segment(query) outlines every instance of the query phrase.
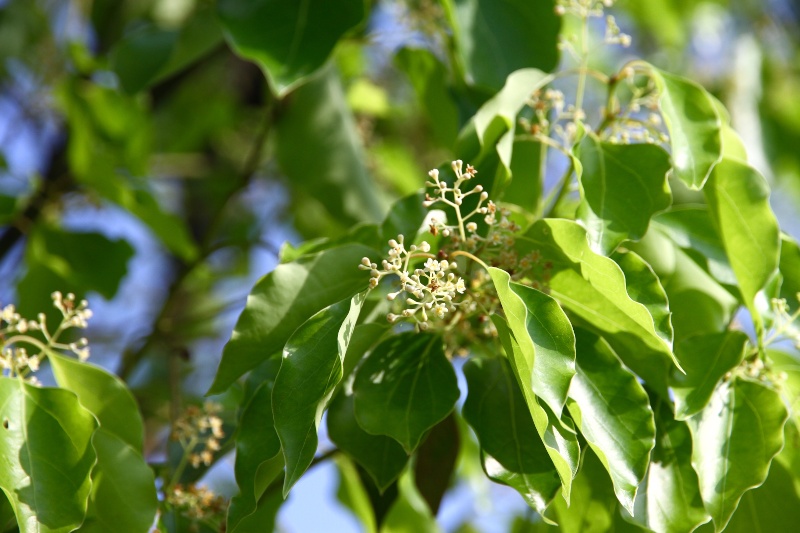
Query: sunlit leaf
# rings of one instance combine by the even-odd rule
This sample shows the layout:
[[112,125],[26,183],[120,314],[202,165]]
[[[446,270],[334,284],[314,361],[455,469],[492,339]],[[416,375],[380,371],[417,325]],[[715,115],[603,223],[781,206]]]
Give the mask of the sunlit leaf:
[[712,98],[707,91],[693,81],[650,67],[652,75],[659,89],[659,105],[669,134],[674,176],[681,180],[689,186],[696,189],[702,188],[714,167],[722,158],[722,122]]
[[539,436],[524,397],[517,384],[510,365],[505,358],[490,358],[473,358],[464,367],[469,393],[463,408],[463,415],[475,431],[481,444],[483,465],[488,476],[495,481],[511,486],[521,494],[528,504],[542,514],[561,486],[560,478]]
[[783,434],[787,411],[778,393],[760,383],[738,378],[720,384],[705,409],[687,421],[692,432],[693,446],[692,463],[698,475],[701,493],[707,510],[712,517],[716,531],[722,531],[726,526],[745,492],[760,485],[765,481],[773,458],[783,446]]
[[364,300],[364,295],[358,295],[351,300],[345,300],[324,309],[310,318],[295,331],[289,339],[283,352],[283,359],[272,393],[272,406],[275,428],[281,443],[286,466],[286,474],[284,482],[284,496],[311,464],[317,448],[317,434],[323,411],[327,406],[334,389],[342,378],[344,357]]
[[625,240],[638,240],[645,234],[652,216],[670,206],[671,194],[665,177],[670,167],[668,154],[658,146],[650,144],[614,144],[602,141],[592,134],[587,134],[576,149],[582,168],[579,178],[581,186],[581,201],[577,216],[587,229],[590,246],[596,253],[607,255]]
[[621,504],[631,512],[638,487],[645,475],[650,459],[651,451],[655,445],[656,431],[653,413],[646,393],[634,375],[624,367],[604,340],[580,328],[576,333],[577,371],[570,389],[570,401],[567,406],[579,429],[611,475],[617,497]]
[[355,416],[360,426],[367,432],[374,435],[387,435],[398,441],[408,453],[415,450],[426,432],[448,415],[459,395],[455,374],[451,364],[445,356],[441,337],[431,334],[407,332],[390,338],[378,345],[364,361],[357,371],[354,384]]
[[91,489],[90,473],[95,464],[96,454],[90,441],[97,425],[91,413],[82,407],[72,392],[51,388],[39,388],[15,378],[0,377],[0,416],[2,423],[0,430],[0,454],[4,459],[4,467],[0,469],[0,485],[13,507],[22,533],[68,533],[83,524]]
[[244,373],[254,368],[274,353],[283,349],[284,345],[295,330],[312,315],[327,306],[350,297],[368,286],[369,273],[357,268],[362,257],[377,255],[372,249],[357,245],[345,245],[316,254],[299,258],[296,262],[280,265],[258,282],[252,290],[245,307],[237,322],[230,340],[225,347],[217,374],[209,393],[213,394],[222,392]]
[[441,530],[429,508],[418,492],[415,486],[412,473],[408,472],[400,478],[398,485],[399,492],[397,498],[389,510],[380,529],[380,533],[417,533],[422,532],[439,533]]
[[676,346],[676,353],[686,374],[675,373],[671,384],[675,400],[675,415],[678,420],[683,420],[702,410],[710,400],[718,383],[724,375],[740,363],[744,357],[748,339],[747,335],[740,331],[724,331],[726,332],[692,336]]

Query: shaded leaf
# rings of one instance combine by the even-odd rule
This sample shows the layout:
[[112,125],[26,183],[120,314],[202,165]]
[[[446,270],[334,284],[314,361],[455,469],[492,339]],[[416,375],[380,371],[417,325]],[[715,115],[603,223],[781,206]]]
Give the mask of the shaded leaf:
[[368,286],[369,273],[357,268],[363,256],[377,256],[374,250],[358,245],[346,245],[299,258],[296,262],[280,265],[256,284],[248,298],[247,303],[235,326],[232,336],[224,348],[221,362],[209,394],[216,394],[224,391],[237,379],[276,352],[282,350],[286,342],[295,330],[312,315],[325,307],[349,297]]
[[676,346],[676,354],[687,374],[674,373],[671,385],[675,401],[675,415],[678,420],[683,420],[699,412],[708,404],[718,383],[725,374],[737,366],[744,357],[748,339],[747,335],[740,331],[724,331],[726,332],[692,336]]
[[412,473],[409,471],[400,478],[398,485],[399,492],[397,498],[390,508],[380,529],[380,533],[417,533],[421,532],[432,533],[437,533],[441,530],[426,503],[417,490],[415,484]]
[[660,533],[682,533],[693,530],[710,519],[706,512],[700,492],[697,475],[691,465],[692,446],[691,435],[686,423],[674,420],[669,403],[655,397],[654,402],[657,437],[650,464],[646,476],[639,487],[634,504],[633,516],[626,516],[626,519],[644,528]]
[[375,517],[369,497],[361,482],[358,472],[354,464],[346,457],[340,455],[335,458],[336,465],[339,473],[339,482],[336,494],[337,498],[344,506],[348,508],[359,521],[364,528],[365,533],[373,533],[377,531],[377,527]]
[[530,213],[537,213],[542,192],[544,173],[542,166],[546,161],[544,156],[548,146],[531,139],[515,139],[513,146],[512,157],[510,164],[510,168],[512,179],[503,192],[503,201],[519,206],[524,210]]
[[80,528],[80,532],[93,533],[101,533],[112,531],[123,533],[140,533],[149,530],[154,521],[158,507],[154,473],[147,464],[139,451],[114,433],[100,427],[92,436],[92,444],[97,455],[97,463],[92,472],[92,489],[86,519]]
[[260,66],[280,95],[286,93],[323,65],[339,39],[362,21],[365,15],[365,4],[360,0],[308,0],[288,3],[277,0],[221,0],[218,4],[218,13],[231,46],[242,56],[255,62]]
[[694,444],[692,458],[693,465],[699,479],[701,493],[707,510],[712,517],[716,532],[724,529],[746,491],[759,486],[766,480],[773,457],[782,449],[784,425],[788,415],[779,394],[761,384],[735,377],[732,381],[722,383],[716,390],[705,409],[688,420]]
[[[347,104],[339,76],[331,66],[292,93],[282,106],[280,115],[275,123],[275,153],[280,169],[285,176],[294,195],[301,198],[312,198],[329,213],[331,225],[341,224],[340,232],[357,221],[378,222],[383,218],[385,208],[381,196],[367,170],[361,141],[351,112]],[[309,211],[298,212],[295,223],[300,231],[309,229],[319,236],[321,227],[303,227],[312,223]]]
[[386,435],[396,439],[409,454],[416,449],[425,433],[448,415],[459,396],[455,373],[444,353],[441,337],[424,333],[406,332],[390,338],[378,345],[364,361],[357,371],[353,387],[355,416],[360,426],[366,431],[374,435]]
[[722,122],[712,98],[705,89],[693,81],[650,67],[652,76],[659,90],[659,105],[669,134],[674,176],[692,188],[699,189],[703,187],[713,168],[722,158]]
[[456,53],[464,72],[467,82],[492,92],[502,87],[507,77],[514,72],[524,68],[537,68],[547,72],[557,67],[559,56],[557,45],[561,24],[560,18],[555,14],[555,3],[551,0],[532,2],[521,0],[446,0],[444,6],[453,29]]
[[417,490],[425,501],[434,516],[438,513],[442,499],[449,488],[455,472],[456,462],[459,453],[460,443],[459,431],[455,420],[455,416],[452,412],[448,417],[432,428],[416,452],[416,459],[414,464],[415,480]]
[[352,394],[348,394],[345,387],[333,400],[328,411],[327,420],[328,435],[332,442],[341,450],[363,467],[373,480],[379,491],[384,491],[393,482],[397,479],[408,461],[408,456],[401,445],[393,438],[383,435],[373,435],[366,432],[357,423],[354,410],[354,399]]
[[744,303],[752,310],[756,293],[763,288],[778,267],[780,241],[778,224],[769,202],[769,188],[765,180],[756,170],[738,161],[724,159],[716,167],[704,190],[712,219],[719,235],[740,288]]
[[[514,361],[514,365],[520,372],[521,381],[546,402],[553,412],[560,414],[564,406],[572,377],[575,373],[575,341],[571,324],[561,308],[553,298],[535,289],[510,281],[509,273],[490,266],[489,272],[496,289],[510,328],[521,350],[524,361]],[[531,374],[523,373],[523,368],[532,370]]]
[[577,329],[576,333],[577,371],[570,389],[570,401],[567,406],[579,429],[611,475],[618,501],[631,513],[637,489],[645,475],[650,459],[651,451],[655,445],[655,422],[648,396],[634,375],[622,366],[616,355],[604,340],[584,330]]
[[90,473],[96,461],[96,455],[90,441],[97,425],[91,413],[82,407],[73,393],[65,390],[50,388],[38,388],[15,378],[0,377],[0,417],[3,423],[0,433],[0,453],[6,465],[0,469],[0,486],[13,506],[21,533],[66,533],[78,528],[84,519],[91,490]]
[[792,531],[800,521],[800,495],[797,489],[795,480],[796,472],[789,471],[782,463],[775,461],[770,467],[768,478],[760,487],[745,493],[739,506],[725,529],[729,533],[751,533],[755,531]]
[[511,366],[505,358],[472,358],[463,368],[468,385],[469,393],[463,408],[463,415],[475,431],[481,444],[482,460],[487,476],[496,481],[510,486],[519,492],[528,504],[542,514],[561,486],[560,478],[537,431],[524,397],[517,384]]
[[607,256],[624,240],[639,240],[645,233],[654,214],[669,207],[672,197],[666,178],[670,166],[668,154],[658,146],[650,144],[614,144],[602,141],[592,134],[587,134],[576,149],[582,168],[579,177],[581,188],[581,202],[576,216],[586,226],[591,250]]
[[286,465],[286,476],[284,482],[284,496],[302,475],[311,463],[317,448],[317,431],[324,411],[336,386],[342,378],[344,356],[364,300],[363,294],[325,308],[310,318],[292,334],[284,349],[282,363],[273,388],[272,401],[275,429],[279,437]]
[[[234,470],[239,493],[232,498],[227,516],[227,530],[232,533],[239,531],[239,526],[246,517],[256,512],[259,500],[267,486],[280,472],[284,465],[283,458],[280,454],[280,441],[274,427],[272,407],[272,395],[274,380],[280,366],[280,357],[274,357],[267,361],[266,378],[260,383],[243,409],[238,425],[238,432],[236,436],[236,456]],[[263,467],[262,476],[257,475]]]
[[602,533],[610,531],[618,506],[614,491],[606,470],[601,462],[591,449],[586,449],[584,453],[580,468],[573,482],[573,488],[569,505],[562,498],[556,498],[548,512],[552,509],[562,532],[567,533]]

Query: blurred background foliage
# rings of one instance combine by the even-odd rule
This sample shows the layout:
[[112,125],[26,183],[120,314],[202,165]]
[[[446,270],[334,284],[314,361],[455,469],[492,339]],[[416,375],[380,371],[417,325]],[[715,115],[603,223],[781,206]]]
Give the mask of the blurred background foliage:
[[[54,289],[88,297],[96,315],[89,333],[95,361],[120,374],[136,393],[147,428],[145,451],[155,466],[175,459],[167,444],[170,423],[185,405],[199,402],[212,380],[223,345],[253,283],[278,263],[281,249],[308,239],[340,237],[359,223],[381,221],[391,201],[422,188],[426,171],[453,157],[459,129],[517,68],[534,67],[547,71],[568,60],[556,47],[560,25],[551,1],[509,0],[351,0],[298,2],[251,0],[0,0],[0,302],[15,302],[24,315],[47,310]],[[614,70],[633,54],[702,83],[725,104],[754,164],[773,184],[773,206],[785,227],[799,234],[796,207],[800,197],[800,3],[796,0],[620,0],[612,10],[623,30],[633,35],[633,48],[598,59]],[[529,525],[521,506],[509,506],[474,486],[471,505],[446,500],[440,515],[451,530],[482,531],[482,517],[507,512],[500,530],[525,531]],[[217,469],[195,471],[228,497],[236,492],[227,456]],[[234,388],[222,400],[229,423],[243,390]],[[298,40],[293,20],[306,5],[308,26]],[[304,530],[298,514],[278,517],[288,530]],[[341,464],[340,498],[346,499],[349,464]],[[458,486],[469,488],[475,473],[464,466]],[[477,453],[474,445],[462,442],[462,454]]]

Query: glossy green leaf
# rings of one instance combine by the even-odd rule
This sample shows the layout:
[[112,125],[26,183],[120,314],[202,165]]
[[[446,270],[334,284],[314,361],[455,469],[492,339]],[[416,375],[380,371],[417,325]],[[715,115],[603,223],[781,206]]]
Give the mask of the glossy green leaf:
[[669,134],[674,176],[692,188],[699,189],[703,187],[713,168],[722,158],[722,122],[712,98],[704,88],[692,81],[651,67],[652,76],[659,90],[659,105]]
[[528,409],[541,440],[544,444],[551,461],[555,467],[561,480],[563,497],[569,502],[572,479],[577,472],[580,459],[580,449],[574,427],[567,424],[565,415],[557,416],[542,403],[534,393],[528,378],[532,374],[532,370],[520,346],[506,320],[494,314],[492,318],[502,345]]
[[579,429],[611,475],[617,497],[621,504],[631,512],[638,487],[645,475],[655,443],[656,431],[653,412],[647,394],[634,375],[623,366],[615,354],[604,340],[580,328],[576,333],[577,371],[570,389],[570,401],[567,406]]
[[523,255],[532,251],[540,253],[543,260],[550,264],[549,294],[569,312],[573,323],[579,323],[603,334],[626,365],[662,393],[666,394],[666,379],[670,370],[676,363],[669,344],[657,329],[653,318],[646,306],[630,298],[622,270],[613,260],[594,253],[589,247],[585,229],[575,222],[561,219],[545,219],[537,222],[521,237],[517,238],[517,249]]
[[97,425],[91,413],[82,407],[72,392],[51,388],[39,388],[14,378],[0,377],[0,416],[3,422],[0,432],[0,454],[4,459],[4,467],[0,469],[0,486],[13,506],[22,533],[67,533],[77,528],[84,520],[91,489],[90,474],[97,458],[90,441]]
[[663,233],[652,228],[643,240],[630,246],[650,264],[661,282],[668,298],[672,324],[676,343],[694,335],[717,332],[726,329],[739,305],[738,301],[685,252]]
[[800,246],[795,239],[783,234],[781,238],[779,270],[783,278],[783,282],[780,291],[780,297],[786,299],[788,305],[790,309],[795,310],[800,303],[797,296],[800,292]]
[[365,6],[362,0],[306,0],[298,2],[286,3],[279,0],[221,0],[218,4],[218,12],[229,42],[240,55],[255,62],[260,66],[280,95],[285,94],[322,66],[341,37],[361,22],[365,16]]
[[647,474],[639,487],[634,504],[633,515],[625,517],[633,523],[658,533],[683,533],[692,530],[711,519],[706,512],[700,492],[697,475],[691,465],[692,447],[691,433],[685,423],[674,419],[671,406],[664,400],[656,398],[654,404],[657,437]]
[[780,245],[779,226],[769,203],[769,188],[765,180],[756,170],[740,162],[725,159],[716,166],[704,190],[709,207],[709,211],[719,234],[736,278],[745,304],[752,309],[756,293],[763,288],[778,267]]
[[82,362],[51,351],[48,356],[54,375],[59,386],[76,394],[81,405],[93,414],[103,430],[116,436],[138,453],[142,454],[143,438],[143,425],[137,402],[122,380],[99,367],[89,363]]
[[608,475],[602,463],[590,449],[586,449],[582,460],[580,469],[573,482],[573,489],[569,505],[561,498],[556,499],[548,511],[553,514],[559,525],[558,530],[564,533],[604,533],[611,530],[612,523],[617,512],[617,501]]
[[537,431],[524,397],[517,384],[511,366],[505,358],[473,358],[464,367],[469,393],[463,408],[463,415],[475,431],[481,444],[484,469],[491,479],[510,486],[519,492],[530,506],[542,514],[561,486],[560,478]]
[[515,361],[514,366],[519,370],[531,368],[531,375],[520,374],[521,382],[532,388],[533,392],[544,400],[553,412],[560,414],[564,406],[572,377],[575,373],[575,340],[570,322],[557,302],[545,293],[524,285],[511,282],[509,274],[502,270],[490,267],[489,272],[496,289],[510,328],[521,349],[525,361]]
[[380,529],[380,533],[417,533],[421,532],[432,533],[440,533],[441,530],[429,508],[417,490],[411,472],[407,472],[398,482],[399,493],[397,498],[389,510]]
[[448,148],[452,147],[458,134],[459,121],[458,110],[447,84],[447,69],[431,50],[423,48],[413,48],[403,47],[395,55],[394,60],[399,69],[407,75],[416,94],[418,100],[422,106],[428,123],[435,139],[441,145]]
[[[280,454],[280,441],[274,427],[272,407],[272,394],[275,376],[280,366],[280,357],[274,357],[267,362],[268,369],[267,373],[268,377],[257,388],[241,414],[236,435],[236,456],[234,468],[239,494],[233,497],[227,515],[227,530],[231,533],[239,531],[238,527],[245,518],[256,511],[259,499],[269,483],[278,475],[284,466],[283,458]],[[263,467],[262,476],[257,475]]]
[[383,491],[393,482],[397,479],[408,461],[408,456],[401,445],[393,438],[383,435],[372,435],[363,430],[357,423],[354,410],[354,399],[352,393],[348,393],[345,387],[333,400],[328,411],[327,420],[328,435],[333,443],[366,470],[377,486],[378,490]]
[[272,393],[272,405],[275,429],[279,437],[286,465],[284,496],[303,474],[313,460],[318,444],[317,433],[322,415],[336,386],[342,378],[344,357],[365,297],[361,294],[350,300],[345,300],[324,309],[310,318],[293,333],[283,350],[283,359]]
[[673,208],[655,217],[652,224],[684,250],[699,252],[694,257],[705,262],[705,266],[709,273],[722,284],[736,285],[736,279],[729,262],[719,235],[715,228],[709,212],[706,206],[682,205]]
[[671,321],[672,315],[670,310],[667,296],[659,278],[648,264],[634,252],[628,251],[624,253],[616,252],[611,256],[622,270],[625,277],[627,291],[631,299],[645,306],[653,318],[656,333],[665,342],[672,344],[674,335]]
[[97,463],[92,472],[92,489],[86,519],[79,529],[83,533],[104,533],[110,531],[122,533],[140,533],[149,530],[153,523],[158,509],[158,502],[154,474],[138,450],[115,434],[101,426],[92,436],[92,444],[97,455]]
[[357,268],[363,256],[374,257],[378,254],[374,250],[358,245],[346,245],[301,258],[294,262],[278,266],[255,285],[237,322],[230,340],[225,346],[219,368],[209,394],[221,393],[246,372],[254,368],[272,354],[283,349],[285,343],[296,329],[312,315],[325,307],[349,297],[358,292],[367,288],[369,274]]
[[[357,221],[380,222],[386,207],[366,167],[361,140],[357,131],[355,121],[347,104],[339,76],[332,67],[327,67],[323,72],[293,92],[281,108],[281,115],[274,125],[275,153],[279,166],[295,196],[311,198],[325,209],[334,223],[343,224],[342,230]],[[309,222],[309,213],[299,211],[295,223],[302,232]],[[314,234],[320,235],[320,227],[312,227]]]
[[670,166],[668,154],[658,146],[650,144],[613,144],[602,141],[592,134],[587,134],[576,149],[582,168],[579,178],[581,189],[581,200],[577,216],[586,228],[591,250],[606,256],[625,240],[638,240],[644,235],[654,214],[669,207],[672,197],[666,178]]
[[354,514],[364,528],[365,533],[375,533],[377,529],[376,519],[367,493],[362,483],[355,465],[346,457],[339,455],[335,459],[339,475],[339,482],[336,495],[338,500]]
[[692,336],[676,345],[676,354],[687,374],[674,374],[671,385],[674,394],[676,419],[684,420],[702,410],[710,400],[718,383],[724,375],[738,365],[744,357],[748,339],[747,335],[740,331],[724,331],[726,332]]
[[771,464],[768,477],[763,485],[744,494],[739,506],[725,529],[729,533],[751,533],[755,531],[792,531],[800,521],[800,496],[796,484],[797,472],[791,471],[779,462],[775,461]]
[[555,13],[555,3],[551,0],[532,2],[521,0],[446,0],[444,6],[452,25],[457,57],[468,83],[492,91],[500,89],[509,75],[522,68],[537,68],[544,71],[551,71],[557,66],[559,55],[557,46],[561,23],[560,19]]
[[431,334],[407,332],[390,338],[378,345],[363,362],[357,372],[353,386],[355,416],[360,426],[367,432],[374,435],[387,435],[397,440],[409,454],[416,449],[425,433],[446,417],[453,407],[459,395],[455,373],[444,353],[441,337]]
[[707,510],[712,517],[716,531],[723,531],[745,492],[760,485],[765,481],[773,458],[782,448],[784,425],[788,414],[778,393],[762,384],[735,377],[732,381],[724,382],[717,388],[705,409],[688,420],[694,445],[692,459],[693,466],[698,475],[702,497]]

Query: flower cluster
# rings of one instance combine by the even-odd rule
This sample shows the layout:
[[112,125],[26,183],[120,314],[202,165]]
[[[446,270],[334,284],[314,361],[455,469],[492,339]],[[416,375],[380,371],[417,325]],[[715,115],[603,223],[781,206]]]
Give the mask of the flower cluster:
[[602,17],[605,7],[610,7],[614,4],[614,0],[557,0],[555,10],[558,15],[564,15],[568,13],[582,18],[597,17]]
[[[800,331],[795,322],[800,316],[800,307],[793,313],[789,313],[789,306],[786,300],[782,298],[773,298],[770,303],[773,318],[772,329],[771,333],[765,341],[765,346],[781,340],[790,340],[794,345],[795,349],[800,350]],[[800,292],[796,296],[800,303]]]
[[584,129],[590,129],[589,125],[585,123],[586,117],[585,111],[572,104],[566,104],[564,92],[556,89],[549,88],[543,91],[537,90],[532,93],[526,104],[533,112],[535,120],[520,118],[519,123],[524,130],[530,132],[536,140],[560,150],[565,153],[575,141],[578,130],[578,124],[582,124]]
[[[438,260],[430,253],[430,245],[424,241],[418,246],[412,245],[406,251],[403,236],[399,235],[397,239],[390,239],[388,258],[383,260],[380,270],[376,263],[370,262],[369,258],[364,257],[358,268],[371,271],[370,288],[377,287],[381,279],[388,275],[394,275],[400,278],[400,289],[387,295],[388,300],[393,301],[403,294],[406,298],[404,302],[407,307],[399,315],[390,312],[386,318],[392,323],[401,318],[413,318],[421,329],[427,329],[429,316],[434,316],[441,319],[463,302],[458,301],[459,296],[466,292],[465,280],[451,271],[457,265],[446,260]],[[410,270],[410,262],[414,260],[427,259],[421,267]]]
[[209,466],[213,460],[214,453],[220,450],[220,440],[225,436],[222,426],[222,419],[217,415],[221,410],[221,406],[212,402],[206,402],[202,408],[194,405],[187,407],[183,414],[175,421],[171,437],[174,440],[179,442],[188,455],[188,461],[196,469],[202,464]]
[[[457,236],[463,241],[467,239],[467,231],[474,234],[477,230],[477,224],[473,222],[466,222],[473,217],[483,215],[487,223],[493,219],[496,207],[490,200],[485,207],[483,203],[488,200],[488,192],[484,191],[483,186],[479,184],[466,192],[462,191],[462,186],[476,175],[477,171],[473,166],[468,164],[465,170],[461,159],[451,162],[451,167],[456,175],[456,180],[451,188],[444,180],[440,179],[438,169],[431,170],[428,174],[432,181],[427,181],[426,185],[434,190],[434,196],[427,192],[423,206],[430,207],[438,203],[442,203],[455,209],[457,218],[457,225],[448,225],[443,221],[435,219],[431,222],[430,230],[432,234],[436,235],[440,233],[446,237],[450,237],[457,231]],[[479,194],[477,206],[470,213],[462,214],[461,208],[466,198],[474,194]]]
[[10,304],[5,306],[0,313],[0,369],[10,376],[20,376],[33,384],[38,384],[36,378],[29,375],[38,370],[42,361],[46,358],[49,352],[54,350],[72,353],[82,361],[88,360],[90,354],[87,338],[81,338],[75,342],[63,343],[58,340],[64,332],[72,328],[85,329],[92,314],[85,299],[77,302],[74,294],[70,293],[64,296],[59,292],[53,292],[52,297],[54,306],[62,313],[62,320],[54,331],[49,330],[45,313],[39,313],[36,320],[25,319],[16,310],[15,306]]
[[191,484],[185,487],[177,483],[167,494],[166,499],[167,504],[187,518],[194,521],[208,521],[223,518],[227,506],[226,501],[222,496],[217,495],[207,487]]

